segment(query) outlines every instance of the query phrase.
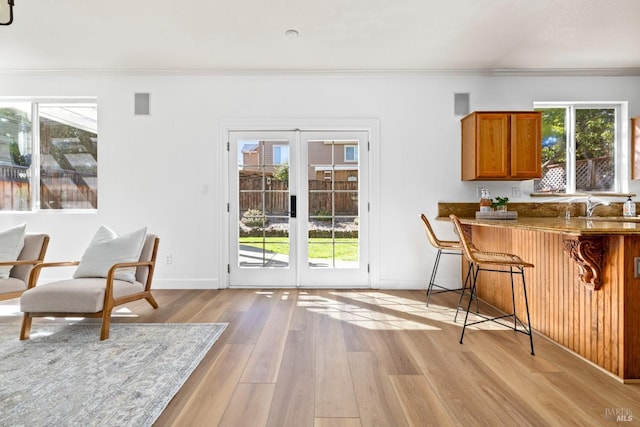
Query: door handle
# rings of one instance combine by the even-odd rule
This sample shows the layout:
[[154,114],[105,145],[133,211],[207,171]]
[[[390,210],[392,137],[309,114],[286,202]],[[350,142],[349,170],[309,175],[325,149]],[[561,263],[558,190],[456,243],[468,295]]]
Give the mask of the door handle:
[[296,218],[297,216],[297,198],[295,195],[291,195],[290,198],[290,217],[292,218]]

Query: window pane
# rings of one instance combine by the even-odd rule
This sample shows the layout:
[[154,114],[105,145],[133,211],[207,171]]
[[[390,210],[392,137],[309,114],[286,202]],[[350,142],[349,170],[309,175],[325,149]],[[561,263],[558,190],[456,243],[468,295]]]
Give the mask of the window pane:
[[357,145],[343,146],[343,143],[332,141],[308,141],[309,150],[308,165],[309,169],[308,192],[308,219],[309,223],[308,238],[308,254],[309,266],[313,268],[358,268],[359,264],[359,216],[358,206],[359,184],[359,168],[357,156]]
[[31,103],[9,104],[2,103],[0,107],[0,210],[13,210],[22,211],[31,209],[31,180],[32,136]]
[[615,109],[576,109],[576,191],[613,191],[615,187],[615,159],[614,155],[615,139]]
[[41,163],[40,168],[40,209],[97,209],[97,106],[93,104],[40,104],[39,110]]
[[548,108],[544,109],[535,109],[542,112],[542,178],[534,181],[535,189],[536,192],[565,192],[567,183],[566,170],[566,140],[567,136],[566,129],[566,108]]
[[[239,191],[238,198],[239,220],[238,237],[238,267],[243,268],[288,268],[290,250],[289,221],[290,201],[288,160],[289,146],[287,141],[239,141],[238,174]],[[284,157],[286,164],[278,164]],[[266,157],[273,153],[273,159]]]

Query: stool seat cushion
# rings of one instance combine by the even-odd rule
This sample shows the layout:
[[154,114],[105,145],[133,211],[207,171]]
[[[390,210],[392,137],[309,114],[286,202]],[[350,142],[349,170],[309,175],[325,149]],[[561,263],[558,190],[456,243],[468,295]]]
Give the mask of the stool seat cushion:
[[448,241],[440,240],[439,239],[437,248],[438,247],[441,249],[454,249],[461,250],[462,246],[460,242],[458,241]]
[[[106,280],[102,278],[79,278],[59,281],[36,286],[24,292],[20,300],[20,310],[23,312],[36,313],[40,312],[51,313],[97,313],[103,310],[105,296]],[[144,291],[144,284],[137,282],[131,282],[120,280],[113,280],[113,298],[116,299]]]
[[474,259],[473,261],[480,264],[487,264],[508,266],[529,267],[533,267],[533,264],[527,262],[523,260],[518,256],[513,254],[494,252],[489,252],[473,250],[471,253]]

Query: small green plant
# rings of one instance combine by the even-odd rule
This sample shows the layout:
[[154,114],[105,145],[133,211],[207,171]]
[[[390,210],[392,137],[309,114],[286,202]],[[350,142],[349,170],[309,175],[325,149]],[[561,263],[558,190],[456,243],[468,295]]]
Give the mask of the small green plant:
[[288,182],[289,178],[289,166],[285,164],[286,165],[276,166],[273,173],[274,180],[275,179],[281,181],[283,181]]
[[263,215],[262,211],[258,209],[248,209],[243,215],[240,221],[246,226],[251,228],[262,227],[266,227],[269,223],[269,219]]
[[496,197],[494,201],[494,199],[490,199],[491,201],[491,207],[494,208],[498,207],[499,206],[506,206],[509,201],[509,198],[507,197],[501,198],[503,197]]

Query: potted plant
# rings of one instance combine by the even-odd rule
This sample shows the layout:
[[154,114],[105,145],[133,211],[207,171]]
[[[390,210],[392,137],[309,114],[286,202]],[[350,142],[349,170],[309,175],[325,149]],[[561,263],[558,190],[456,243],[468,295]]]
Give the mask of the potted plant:
[[507,211],[507,204],[510,198],[506,197],[496,197],[495,200],[491,198],[491,207],[496,210],[499,211]]

